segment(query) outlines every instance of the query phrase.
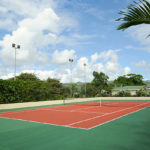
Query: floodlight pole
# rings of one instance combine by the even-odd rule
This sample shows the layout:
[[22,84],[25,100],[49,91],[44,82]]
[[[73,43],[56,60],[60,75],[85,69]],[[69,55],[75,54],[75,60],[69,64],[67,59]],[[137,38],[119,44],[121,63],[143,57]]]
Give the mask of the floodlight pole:
[[82,64],[84,65],[84,74],[85,86],[85,98],[86,96],[86,63]]
[[72,67],[73,59],[69,59],[69,61],[71,65],[70,64],[71,74],[71,91],[70,89],[71,93],[71,96],[73,96],[73,92],[72,79]]
[[15,67],[14,76],[14,80],[16,80],[16,50],[19,49],[20,49],[20,45],[17,45],[13,43],[12,46],[12,48],[16,49],[15,50]]

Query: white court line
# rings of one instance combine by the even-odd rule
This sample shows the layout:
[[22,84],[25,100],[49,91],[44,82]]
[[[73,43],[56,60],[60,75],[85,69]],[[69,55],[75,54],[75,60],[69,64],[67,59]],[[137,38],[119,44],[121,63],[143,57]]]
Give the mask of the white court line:
[[9,112],[6,112],[0,113],[0,115],[3,114],[15,114],[20,113],[29,112],[33,111],[42,110],[42,108],[35,108],[37,109],[33,109],[21,110]]
[[109,114],[109,113],[97,112],[90,112],[80,111],[76,111],[79,112],[86,113],[93,114],[91,113],[100,114]]
[[68,110],[63,110],[51,109],[41,109],[39,110],[43,110],[46,111],[44,110],[49,111],[49,110],[52,111],[58,111],[67,112],[71,112]]
[[[45,107],[43,108],[36,108],[24,110],[20,110],[8,112],[4,112],[0,113],[1,114],[5,113],[6,114],[14,114],[27,112],[40,110],[44,110],[44,108],[48,108],[49,107]],[[79,111],[77,110],[87,109],[101,107],[99,106],[88,106],[90,107],[76,109],[71,110],[70,112]],[[54,106],[58,108],[59,107],[67,107],[70,105],[63,105],[59,106]],[[112,103],[108,103],[110,102],[107,103],[112,105]],[[73,104],[74,106],[76,105],[74,104]],[[117,104],[117,103],[116,102],[116,104]],[[72,106],[72,105],[71,104],[71,106]],[[54,108],[54,107],[53,106],[53,108]]]
[[[46,109],[47,107],[43,108],[39,108],[33,109],[22,110],[10,112],[6,112],[0,113],[0,115],[3,114],[1,115],[5,114],[9,114],[7,115],[11,114],[15,114],[22,113],[35,111],[44,110],[50,110],[57,111],[61,111],[63,110],[50,109]],[[77,111],[80,112],[77,110],[87,109],[91,108],[92,107],[91,106],[89,107],[78,109],[74,109],[69,111],[65,110],[62,111],[66,112],[73,112]],[[98,113],[96,112],[90,112],[93,113]],[[92,109],[94,107],[95,107],[97,106],[93,106]],[[86,113],[86,112],[85,111],[85,113]],[[88,113],[88,112],[87,111],[87,113]]]
[[71,110],[71,112],[75,112],[75,111],[87,109],[101,107],[99,106],[88,106],[90,107],[76,109]]
[[[73,109],[73,110],[69,110],[69,112],[74,112],[79,110],[90,109],[90,108],[97,108],[97,107],[100,107],[100,105],[99,106],[90,106],[88,107],[86,106],[86,108]],[[74,104],[69,106],[78,106]],[[65,105],[67,108],[69,105]],[[50,111],[51,109],[49,109]],[[54,110],[52,109],[52,110]],[[66,110],[66,111],[68,111]],[[79,106],[79,105],[78,105]],[[59,110],[58,110],[59,111]]]
[[[20,110],[8,112],[4,112],[0,113],[1,114],[5,113],[6,114],[14,114],[27,112],[40,110],[44,110],[44,108],[48,108],[49,107],[45,107],[43,108],[36,108],[24,110]],[[74,111],[82,109],[86,109],[91,108],[91,106],[89,107],[77,109],[70,110],[73,111]],[[63,105],[59,106],[54,106],[58,108],[59,107],[67,107],[70,105]],[[94,106],[92,107],[96,107],[98,106]],[[71,105],[72,106],[75,104]],[[53,108],[54,108],[54,107],[53,106]]]
[[[44,124],[58,126],[66,127],[80,129],[89,130],[96,127],[104,124],[109,122],[120,118],[124,116],[128,115],[132,113],[134,113],[143,109],[144,109],[146,108],[142,108],[142,109],[129,113],[125,115],[121,116],[117,118],[104,123],[99,125],[93,126],[95,127],[90,128],[86,129],[88,128],[77,127],[73,127],[69,125],[71,124],[67,125],[61,125],[49,123],[40,122],[27,120],[13,118],[1,117],[0,115],[0,118],[6,119],[10,119],[14,120],[12,119],[17,120],[29,122],[39,123]],[[139,105],[136,106],[128,108],[127,109],[133,108],[139,106]],[[115,112],[110,113],[107,115],[112,114],[117,112],[119,111],[115,111]],[[140,105],[148,104],[148,101],[147,103],[142,104]],[[121,109],[123,110],[119,110],[122,111],[126,109]],[[38,110],[40,109],[35,109]],[[100,117],[102,116],[97,116]],[[34,111],[33,109],[32,111]]]
[[146,108],[146,107],[143,108],[133,112],[131,112],[127,114],[121,116],[113,119],[105,122],[101,124],[94,126],[90,128],[87,129],[89,130],[95,128],[99,126],[101,126],[112,121],[119,119],[122,117],[127,116],[127,115],[135,113],[142,110]]
[[68,125],[69,126],[76,124],[77,124],[91,120],[105,116],[113,114],[119,112],[129,109],[140,106],[148,103],[142,103],[144,104],[139,104],[139,105],[127,108],[116,111],[115,111],[111,113],[106,114],[99,116],[94,117],[87,119],[75,122]]
[[[18,114],[27,112],[28,113],[29,112],[42,110],[47,111],[51,110],[49,111],[55,111],[68,112],[76,112],[74,111],[70,110],[72,111],[66,110],[61,110],[51,109],[47,109],[41,108],[39,109],[38,107],[37,109],[25,110],[16,111],[12,112],[8,112],[0,113],[0,118],[1,116],[2,115],[4,114],[7,115],[11,114],[9,115],[13,114],[17,114],[20,113]],[[96,112],[90,112],[80,111],[76,111],[78,112],[90,114],[94,114],[93,113],[101,115],[99,114],[106,114],[108,113]]]
[[[35,111],[45,109],[43,108],[54,107],[52,108],[57,107],[57,108],[60,107],[64,107],[64,105],[59,105],[61,106],[49,106],[41,108],[34,108],[22,110],[11,111],[5,112],[1,112],[0,114],[4,114],[2,113],[8,114],[12,114],[25,112],[28,111],[26,112],[31,111]],[[67,106],[66,104],[65,106]]]
[[115,102],[108,102],[103,104],[106,105],[113,106],[115,104],[121,104],[118,102],[113,103]]
[[89,129],[85,128],[80,127],[82,128],[67,126],[69,125],[61,125],[49,123],[40,122],[38,121],[26,120],[14,118],[2,117],[0,117],[1,118],[5,119],[16,120],[28,122],[38,123],[43,124],[57,126],[65,127],[72,128],[81,129],[87,130]]

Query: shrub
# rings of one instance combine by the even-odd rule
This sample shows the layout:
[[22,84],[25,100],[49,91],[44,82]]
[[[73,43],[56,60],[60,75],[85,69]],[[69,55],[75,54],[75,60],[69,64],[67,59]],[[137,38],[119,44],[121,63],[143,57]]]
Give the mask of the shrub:
[[31,81],[15,80],[17,81],[11,80],[0,80],[0,103],[13,103],[22,102],[39,101],[57,99],[63,99],[63,98],[66,93],[64,92],[65,90],[61,83],[57,82],[58,83],[54,83],[43,81]]
[[130,97],[131,95],[129,92],[121,91],[116,95],[114,96],[123,97]]

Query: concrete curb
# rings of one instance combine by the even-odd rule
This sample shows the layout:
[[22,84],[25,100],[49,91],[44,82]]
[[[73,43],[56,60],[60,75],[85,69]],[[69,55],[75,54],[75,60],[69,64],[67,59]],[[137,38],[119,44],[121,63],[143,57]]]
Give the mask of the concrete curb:
[[[21,108],[30,107],[43,106],[50,105],[63,104],[64,102],[64,100],[49,100],[51,101],[46,101],[32,102],[18,103],[4,104],[0,104],[0,110],[9,109]],[[96,97],[92,98],[79,98],[69,99],[65,100],[65,103],[76,102],[84,102],[86,99],[86,101],[97,100],[150,100],[150,97]]]

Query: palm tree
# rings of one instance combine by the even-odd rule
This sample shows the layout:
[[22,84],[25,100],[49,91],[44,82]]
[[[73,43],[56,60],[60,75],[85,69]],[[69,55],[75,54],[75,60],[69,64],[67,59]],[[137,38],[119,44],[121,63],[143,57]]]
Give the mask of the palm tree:
[[[146,0],[139,0],[139,3],[134,1],[133,3],[135,3],[130,5],[129,5],[126,10],[121,11],[118,13],[122,15],[123,16],[119,18],[115,21],[123,21],[123,23],[118,26],[117,30],[124,30],[132,26],[143,24],[150,24],[150,2],[149,2]],[[149,37],[150,35],[150,34],[148,35]]]

